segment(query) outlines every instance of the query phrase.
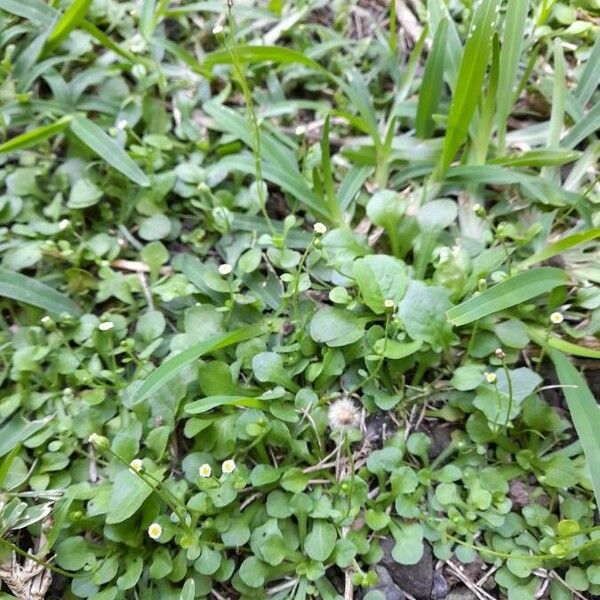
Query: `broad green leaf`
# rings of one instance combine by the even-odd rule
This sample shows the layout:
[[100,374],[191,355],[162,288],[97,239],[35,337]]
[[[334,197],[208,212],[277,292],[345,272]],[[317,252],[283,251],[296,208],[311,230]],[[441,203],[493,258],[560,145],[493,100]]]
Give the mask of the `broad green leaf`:
[[443,149],[438,168],[438,174],[442,174],[447,170],[467,135],[469,127],[482,93],[482,88],[488,64],[492,38],[497,17],[497,8],[499,0],[482,0],[475,10],[470,27],[462,57],[452,101],[449,112],[447,129]]
[[304,549],[307,555],[313,560],[322,562],[326,561],[334,549],[337,538],[337,531],[333,525],[323,520],[315,520],[311,531],[306,537],[304,544]]
[[406,268],[403,262],[393,257],[380,254],[357,259],[353,265],[353,276],[357,284],[364,302],[375,314],[381,314],[386,311],[385,300],[391,300],[395,308],[402,299],[406,290],[408,279]]
[[91,0],[73,0],[54,27],[47,40],[47,45],[51,46],[55,46],[61,43],[68,35],[79,23],[85,15],[91,3]]
[[578,245],[595,239],[600,237],[600,228],[592,228],[566,236],[555,242],[549,244],[541,250],[535,253],[517,265],[519,269],[524,269],[530,266],[544,261],[552,257],[567,251]]
[[48,125],[38,127],[27,131],[7,141],[0,145],[0,154],[20,150],[31,147],[48,138],[59,133],[67,128],[73,116],[67,115]]
[[122,148],[115,143],[100,127],[82,115],[76,115],[71,122],[70,126],[71,130],[80,140],[109,164],[134,182],[143,187],[147,187],[151,184],[148,178]]
[[500,68],[497,95],[496,110],[499,146],[501,153],[505,146],[505,137],[508,118],[513,107],[520,59],[524,41],[524,33],[526,24],[528,8],[528,0],[508,0],[506,10],[505,28],[502,40],[500,56]]
[[429,55],[426,62],[417,106],[416,123],[416,135],[420,138],[431,137],[435,129],[435,124],[432,115],[437,111],[442,94],[447,41],[448,19],[442,19],[437,27]]
[[551,267],[543,267],[520,273],[508,278],[482,293],[469,299],[447,311],[447,318],[455,326],[465,325],[479,319],[517,305],[548,292],[558,286],[567,284],[569,280],[568,276],[563,270]]
[[420,523],[392,523],[390,529],[396,542],[392,552],[392,557],[397,563],[405,565],[415,565],[421,560],[424,551],[423,538],[423,530]]
[[360,320],[349,311],[331,307],[326,307],[317,311],[310,323],[310,335],[317,342],[326,344],[332,347],[337,347],[347,345],[357,341],[363,336],[364,326]]
[[600,506],[600,438],[598,434],[600,427],[600,407],[590,390],[584,378],[561,352],[554,350],[550,350],[550,357],[554,363],[560,384],[564,386],[563,391],[571,416],[587,461],[597,506]]
[[27,421],[22,418],[16,417],[12,419],[0,429],[0,457],[6,455],[23,442],[36,433],[48,424],[52,417],[48,417],[32,421]]
[[139,403],[154,393],[190,364],[201,356],[260,335],[265,330],[261,325],[244,327],[225,334],[214,336],[189,348],[164,362],[144,380],[143,384],[134,392],[132,399],[134,404]]
[[179,600],[193,600],[196,596],[195,582],[194,579],[188,579],[185,583],[181,592],[179,596]]
[[[112,483],[112,489],[108,512],[106,518],[107,524],[114,524],[122,522],[133,515],[141,506],[153,491],[153,487],[130,469],[122,469],[116,475]],[[160,479],[161,472],[152,473],[154,478]]]
[[219,396],[212,396],[197,400],[186,404],[184,408],[187,413],[192,414],[201,414],[221,406],[235,406],[250,407],[260,409],[265,409],[268,405],[263,401],[254,397],[235,396],[221,395]]
[[52,315],[59,316],[63,313],[67,313],[71,315],[76,316],[80,314],[80,308],[71,299],[57,291],[51,287],[35,279],[19,273],[0,268],[0,295],[15,301],[29,304],[45,310]]

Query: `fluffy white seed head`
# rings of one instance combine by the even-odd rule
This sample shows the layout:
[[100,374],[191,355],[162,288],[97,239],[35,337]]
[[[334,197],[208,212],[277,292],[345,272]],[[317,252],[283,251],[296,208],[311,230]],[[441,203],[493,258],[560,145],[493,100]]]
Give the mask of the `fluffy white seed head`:
[[332,403],[329,408],[328,415],[328,419],[330,428],[335,431],[347,431],[360,425],[360,410],[354,402],[348,398],[341,398]]

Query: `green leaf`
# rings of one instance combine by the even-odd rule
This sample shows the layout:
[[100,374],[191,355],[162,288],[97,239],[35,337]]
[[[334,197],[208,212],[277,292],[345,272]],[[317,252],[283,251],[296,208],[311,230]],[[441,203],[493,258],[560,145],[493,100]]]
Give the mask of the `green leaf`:
[[36,433],[48,424],[52,417],[31,421],[26,421],[25,419],[16,417],[12,419],[0,429],[0,457],[6,455],[23,442]]
[[494,164],[506,167],[531,167],[560,166],[574,161],[581,157],[581,153],[576,151],[559,149],[539,149],[513,155],[496,157],[487,161],[487,164]]
[[54,123],[29,130],[7,141],[0,145],[0,154],[25,149],[35,145],[42,141],[59,133],[67,128],[73,117],[68,115],[59,119]]
[[596,91],[600,82],[600,35],[596,35],[596,40],[593,48],[588,58],[584,69],[580,74],[575,94],[581,105],[585,105],[592,98],[594,91]]
[[250,397],[223,395],[217,395],[204,398],[186,404],[184,408],[187,413],[192,414],[201,414],[221,406],[233,406],[250,407],[260,409],[265,409],[268,405],[263,401],[259,399]]
[[[106,523],[111,524],[120,523],[133,515],[153,491],[151,485],[129,469],[122,469],[116,475],[112,483],[112,489],[108,512],[106,518]],[[153,477],[160,479],[157,473],[153,473]]]
[[0,9],[4,10],[8,12],[39,24],[45,27],[49,27],[54,21],[58,17],[58,13],[48,5],[38,0],[0,0]]
[[590,110],[585,114],[583,118],[576,122],[575,124],[566,136],[561,140],[560,145],[566,148],[572,148],[578,145],[580,142],[600,129],[600,102],[596,102]]
[[545,261],[552,257],[565,252],[578,245],[595,239],[600,237],[600,228],[592,228],[566,236],[555,242],[548,244],[546,247],[519,263],[518,268],[523,269],[535,264]]
[[435,123],[432,116],[437,111],[442,94],[447,41],[448,19],[442,19],[436,29],[431,49],[426,62],[417,106],[416,121],[416,136],[423,139],[431,136],[435,129]]
[[241,45],[239,46],[234,46],[228,49],[220,49],[207,54],[204,59],[202,66],[210,70],[219,64],[231,64],[233,60],[232,53],[234,53],[238,62],[248,64],[267,61],[284,64],[299,64],[310,68],[324,75],[329,79],[335,79],[332,75],[318,63],[305,54],[289,48],[277,46]]
[[479,319],[525,302],[535,297],[548,292],[558,286],[568,284],[568,275],[560,269],[549,267],[542,267],[529,271],[520,273],[501,282],[477,296],[471,298],[447,311],[447,318],[455,326],[465,325]]
[[206,340],[196,344],[166,361],[146,378],[142,384],[134,393],[132,399],[133,403],[137,404],[153,394],[191,363],[203,355],[252,338],[263,333],[263,327],[258,325],[244,327],[225,334],[213,336]]
[[82,115],[76,115],[71,122],[70,126],[71,130],[80,140],[109,164],[134,182],[143,187],[147,187],[151,184],[148,178],[122,148],[115,143],[103,130],[94,123]]
[[402,299],[406,290],[408,280],[406,268],[403,262],[391,256],[380,254],[357,259],[353,264],[353,276],[357,284],[364,302],[375,314],[381,314],[386,311],[385,300],[392,300],[395,307]]
[[193,600],[196,596],[195,583],[194,579],[188,579],[185,583],[181,592],[179,596],[179,600]]
[[312,530],[306,537],[304,544],[304,548],[307,555],[312,559],[316,561],[322,562],[326,561],[333,551],[337,538],[337,531],[333,525],[323,520],[315,520]]
[[415,565],[421,560],[424,550],[422,526],[418,523],[404,523],[400,524],[394,523],[389,526],[396,543],[392,551],[392,556],[397,563],[405,565]]
[[68,35],[79,23],[85,15],[91,3],[91,0],[74,0],[65,11],[51,32],[47,40],[47,45],[51,47],[56,46],[62,42]]
[[497,14],[496,10],[499,0],[483,0],[475,10],[462,57],[455,90],[449,112],[447,129],[442,154],[438,168],[439,174],[443,174],[448,168],[466,137],[472,119],[481,96],[484,79],[488,63],[491,45]]
[[550,335],[546,340],[547,333],[543,328],[529,327],[527,329],[528,333],[535,342],[542,347],[546,345],[559,351],[568,354],[585,358],[600,359],[600,350],[597,350],[575,344],[554,335]]
[[51,287],[37,280],[19,273],[0,268],[0,295],[15,301],[32,305],[45,310],[50,314],[54,316],[59,316],[64,313],[75,316],[79,315],[81,311],[77,304],[76,304],[66,296],[58,292]]
[[451,338],[451,328],[447,322],[445,313],[452,305],[445,290],[441,288],[428,286],[424,282],[411,280],[406,293],[399,307],[399,315],[409,336],[414,340],[429,343],[433,348],[438,350],[447,346]]
[[507,0],[505,26],[500,55],[500,67],[496,105],[496,110],[499,146],[502,152],[504,148],[507,121],[513,106],[515,97],[514,89],[517,79],[519,64],[525,36],[524,37],[529,0]]
[[337,347],[347,345],[356,342],[362,337],[364,328],[363,324],[351,312],[333,307],[326,307],[317,311],[311,320],[310,325],[310,336],[317,342],[326,344],[331,347]]

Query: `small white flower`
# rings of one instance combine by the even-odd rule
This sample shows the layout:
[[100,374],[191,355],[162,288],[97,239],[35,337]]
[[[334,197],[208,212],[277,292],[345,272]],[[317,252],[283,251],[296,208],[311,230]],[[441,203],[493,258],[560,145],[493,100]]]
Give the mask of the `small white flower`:
[[395,306],[395,304],[393,300],[391,299],[385,299],[384,302],[384,307],[387,309],[393,309]]
[[233,268],[229,263],[223,263],[218,267],[218,271],[220,275],[225,276],[229,275],[232,272]]
[[303,125],[298,125],[295,129],[295,133],[297,136],[301,136],[305,134],[306,132],[306,127]]
[[222,464],[222,470],[223,474],[229,474],[233,472],[235,470],[236,466],[235,461],[231,459],[227,459],[229,460],[225,460]]
[[199,468],[199,476],[203,478],[208,478],[211,476],[212,470],[210,465],[206,463],[203,463]]
[[360,410],[352,400],[348,398],[341,398],[332,403],[329,408],[328,415],[329,426],[332,430],[345,431],[358,427],[360,423]]
[[114,327],[114,323],[111,321],[107,321],[99,323],[98,328],[99,330],[104,332],[112,330]]
[[502,360],[502,359],[506,358],[506,354],[503,350],[502,348],[497,348],[494,352],[494,353],[497,358]]
[[148,534],[151,539],[156,540],[162,535],[162,527],[159,523],[153,522],[148,528]]
[[486,381],[491,384],[493,384],[497,382],[497,376],[495,373],[491,372],[486,372],[484,376],[485,376]]
[[42,325],[48,325],[52,324],[53,320],[52,319],[49,315],[45,315],[41,320]]
[[563,322],[564,318],[563,314],[558,311],[554,311],[550,316],[550,321],[554,324],[559,324]]
[[483,207],[479,203],[475,203],[472,207],[473,212],[478,213],[476,212],[480,212]]
[[218,35],[222,34],[224,30],[223,26],[219,24],[220,25],[215,26],[212,31],[213,35]]
[[143,463],[141,459],[137,458],[134,458],[130,463],[130,471],[137,473],[140,473],[143,467]]
[[66,218],[59,221],[58,226],[61,231],[63,231],[67,229],[70,225],[71,223],[69,219]]
[[122,130],[124,130],[128,125],[128,124],[127,120],[123,119],[122,119],[117,122],[117,129]]
[[326,225],[320,222],[316,222],[313,226],[313,232],[319,235],[323,235],[327,232],[327,228]]

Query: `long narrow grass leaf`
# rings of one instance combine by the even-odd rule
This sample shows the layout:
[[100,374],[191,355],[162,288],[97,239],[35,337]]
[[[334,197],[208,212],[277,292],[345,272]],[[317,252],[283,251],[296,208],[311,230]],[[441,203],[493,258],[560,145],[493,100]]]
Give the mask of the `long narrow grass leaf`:
[[457,78],[457,82],[449,112],[447,128],[442,155],[438,169],[440,175],[447,170],[459,149],[465,140],[472,119],[481,96],[483,83],[489,60],[491,44],[497,16],[497,8],[499,0],[483,0],[476,9],[469,29],[468,38],[463,53]]
[[517,305],[548,292],[556,287],[567,284],[569,279],[567,275],[563,270],[552,267],[542,267],[515,275],[497,284],[482,293],[463,302],[447,311],[447,318],[454,325],[459,326],[467,324],[479,319]]
[[44,3],[38,0],[0,0],[0,9],[12,14],[23,18],[46,27],[51,26],[57,17],[59,13],[51,7]]
[[561,141],[560,146],[567,148],[572,148],[576,146],[587,137],[600,130],[600,102],[597,102],[585,115],[581,120],[576,123],[565,137]]
[[0,296],[7,298],[16,302],[26,303],[42,309],[54,316],[59,316],[64,313],[76,316],[81,312],[79,306],[69,298],[48,285],[28,276],[2,268],[0,268]]
[[144,380],[141,386],[133,393],[132,400],[135,405],[153,394],[194,361],[201,356],[240,342],[253,338],[263,333],[264,328],[258,325],[241,328],[224,334],[213,336],[192,346],[164,362]]
[[595,43],[584,68],[579,78],[574,94],[578,101],[584,106],[587,104],[600,84],[600,35],[597,35]]
[[54,27],[49,36],[47,41],[47,45],[52,46],[58,45],[81,21],[84,17],[91,3],[91,0],[74,0],[65,11]]
[[54,123],[36,128],[14,137],[0,145],[0,154],[25,149],[35,145],[42,141],[63,131],[68,126],[73,117],[68,115],[61,118]]
[[221,406],[237,406],[263,409],[267,406],[266,402],[257,398],[241,396],[218,395],[208,397],[191,402],[185,405],[184,409],[189,414],[201,414]]
[[549,354],[555,366],[560,384],[564,386],[563,391],[579,440],[582,446],[591,477],[591,482],[596,498],[596,504],[600,507],[600,438],[598,434],[600,427],[600,407],[590,390],[584,378],[562,353],[552,349]]
[[122,148],[112,139],[97,125],[82,115],[77,115],[73,119],[70,125],[71,130],[80,140],[109,164],[133,181],[143,187],[149,186],[150,182],[148,178]]
[[532,265],[537,264],[555,256],[565,252],[576,246],[600,237],[600,228],[592,228],[566,236],[546,246],[546,247],[532,255],[519,264],[520,269],[527,268]]
[[416,135],[420,138],[431,137],[435,129],[435,123],[432,116],[438,109],[443,86],[444,71],[447,42],[448,20],[443,18],[436,29],[431,49],[425,65],[425,69],[419,94],[416,117]]

